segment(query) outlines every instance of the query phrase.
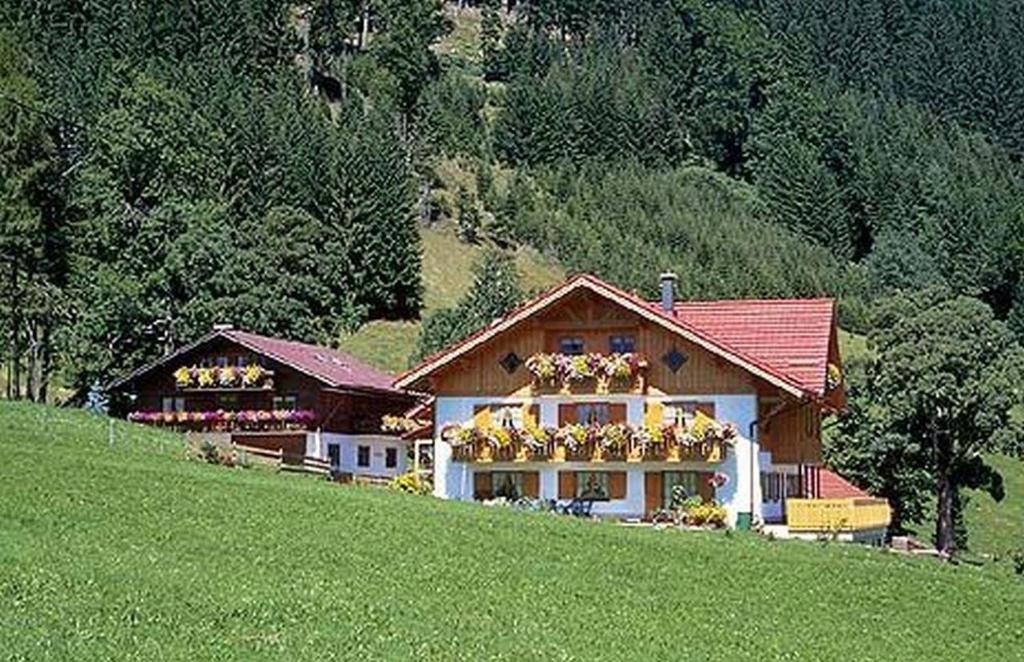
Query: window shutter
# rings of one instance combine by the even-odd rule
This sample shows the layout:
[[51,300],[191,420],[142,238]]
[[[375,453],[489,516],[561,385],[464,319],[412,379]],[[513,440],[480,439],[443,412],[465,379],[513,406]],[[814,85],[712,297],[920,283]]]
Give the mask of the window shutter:
[[569,471],[560,471],[558,475],[559,479],[558,496],[559,499],[571,499],[575,498],[576,492],[576,476],[575,472]]
[[522,408],[522,424],[524,429],[535,428],[539,426],[539,406],[537,405],[524,404]]
[[571,424],[577,423],[577,412],[575,404],[560,404],[558,408],[558,422],[560,427]]
[[613,404],[609,404],[608,408],[609,414],[609,423],[627,423],[627,405],[624,403],[615,403]]
[[523,473],[523,496],[530,498],[539,498],[539,472],[533,471]]
[[697,402],[694,407],[695,411],[698,411],[704,414],[713,419],[715,418],[715,402]]
[[473,415],[474,426],[478,429],[486,429],[492,427],[492,417],[490,407],[486,405],[479,405],[474,408],[474,417]]
[[487,472],[474,472],[474,499],[483,499],[492,498],[493,494],[493,483],[491,474]]
[[659,471],[649,471],[645,473],[645,509],[648,515],[662,507],[663,499],[662,495],[663,491],[663,474]]
[[706,502],[714,501],[714,487],[709,483],[713,476],[713,473],[707,472],[701,472],[697,473],[698,483],[697,487],[699,496]]
[[664,405],[660,402],[648,402],[646,407],[645,418],[645,425],[652,427],[659,427],[663,424],[664,410]]
[[627,477],[626,472],[621,471],[609,472],[608,482],[609,488],[609,499],[625,499],[627,495]]

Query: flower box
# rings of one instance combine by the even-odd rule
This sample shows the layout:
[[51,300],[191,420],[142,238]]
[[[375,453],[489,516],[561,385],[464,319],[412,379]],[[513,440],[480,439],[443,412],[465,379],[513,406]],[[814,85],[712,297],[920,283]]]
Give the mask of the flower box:
[[639,353],[614,353],[605,355],[597,353],[574,355],[555,353],[537,353],[526,359],[526,367],[533,376],[533,388],[537,391],[555,391],[568,394],[577,393],[607,393],[613,390],[631,390],[637,387],[643,388],[645,373],[649,366],[647,359]]
[[272,378],[274,373],[255,363],[251,363],[243,366],[216,366],[212,367],[184,366],[178,368],[174,373],[175,385],[180,389],[263,389],[272,388],[273,384]]

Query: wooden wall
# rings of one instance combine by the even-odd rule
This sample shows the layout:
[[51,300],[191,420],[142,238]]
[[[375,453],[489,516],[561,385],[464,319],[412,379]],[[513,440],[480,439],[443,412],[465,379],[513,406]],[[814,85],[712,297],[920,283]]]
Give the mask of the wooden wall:
[[[805,403],[801,405],[787,404],[777,414],[761,425],[760,440],[763,449],[772,452],[773,463],[794,464],[817,464],[822,461],[821,446],[821,416],[819,408],[811,403]],[[759,417],[763,418],[769,416],[778,403],[769,401],[759,404]]]
[[[725,394],[756,393],[760,380],[703,349],[615,304],[586,291],[582,291],[501,335],[438,372],[431,380],[434,393],[443,396],[505,396],[528,389],[531,383],[531,375],[524,365],[510,376],[498,362],[511,351],[524,360],[534,353],[556,351],[560,336],[584,337],[586,351],[609,353],[609,336],[627,333],[636,336],[636,351],[647,355],[651,364],[648,381],[650,389],[673,394]],[[661,359],[674,348],[685,354],[689,360],[674,374]]]

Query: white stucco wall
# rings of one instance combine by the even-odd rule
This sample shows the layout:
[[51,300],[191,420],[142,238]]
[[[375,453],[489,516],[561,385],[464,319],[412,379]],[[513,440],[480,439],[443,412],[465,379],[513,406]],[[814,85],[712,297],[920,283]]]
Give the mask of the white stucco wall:
[[[355,435],[324,432],[320,434],[324,460],[329,458],[329,445],[338,444],[340,453],[340,464],[332,470],[359,475],[383,477],[393,477],[408,471],[408,443],[392,436],[378,435]],[[359,446],[370,446],[370,467],[357,467],[357,450]],[[386,467],[386,448],[396,448],[397,462],[394,468]]]
[[738,436],[727,452],[725,461],[717,464],[695,463],[540,463],[496,463],[480,466],[479,470],[539,471],[541,498],[557,499],[558,485],[557,471],[586,470],[626,471],[627,475],[627,499],[594,503],[594,513],[601,515],[632,517],[643,515],[645,509],[644,471],[714,471],[725,473],[729,478],[727,484],[718,489],[716,497],[728,509],[730,525],[735,525],[739,513],[752,511],[755,518],[760,518],[761,502],[759,479],[760,464],[758,444],[748,438],[751,424],[757,417],[757,400],[754,394],[728,395],[676,395],[650,398],[640,395],[613,395],[586,396],[541,396],[534,398],[441,397],[436,400],[435,457],[434,494],[445,499],[473,500],[473,465],[452,461],[451,447],[441,439],[441,431],[449,424],[464,424],[472,420],[474,407],[479,405],[536,403],[540,405],[540,424],[546,427],[556,427],[558,423],[558,405],[565,402],[582,403],[590,401],[627,404],[627,422],[640,426],[644,419],[645,403],[650,400],[715,402],[716,419],[736,425]]

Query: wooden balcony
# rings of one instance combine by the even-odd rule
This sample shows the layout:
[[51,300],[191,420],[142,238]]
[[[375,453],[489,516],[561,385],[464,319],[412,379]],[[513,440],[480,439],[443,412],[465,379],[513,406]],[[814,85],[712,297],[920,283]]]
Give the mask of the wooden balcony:
[[634,463],[645,462],[696,462],[719,463],[725,459],[727,443],[720,441],[708,442],[689,445],[675,444],[649,444],[644,447],[630,443],[618,448],[606,448],[596,443],[585,443],[572,448],[552,441],[539,447],[526,444],[511,443],[502,447],[497,447],[487,442],[479,441],[453,447],[453,459],[460,462],[479,463],[504,462],[624,462]]
[[789,530],[795,532],[851,532],[875,530],[886,528],[891,520],[891,511],[886,499],[870,498],[844,498],[842,499],[787,499],[786,504],[786,517]]

